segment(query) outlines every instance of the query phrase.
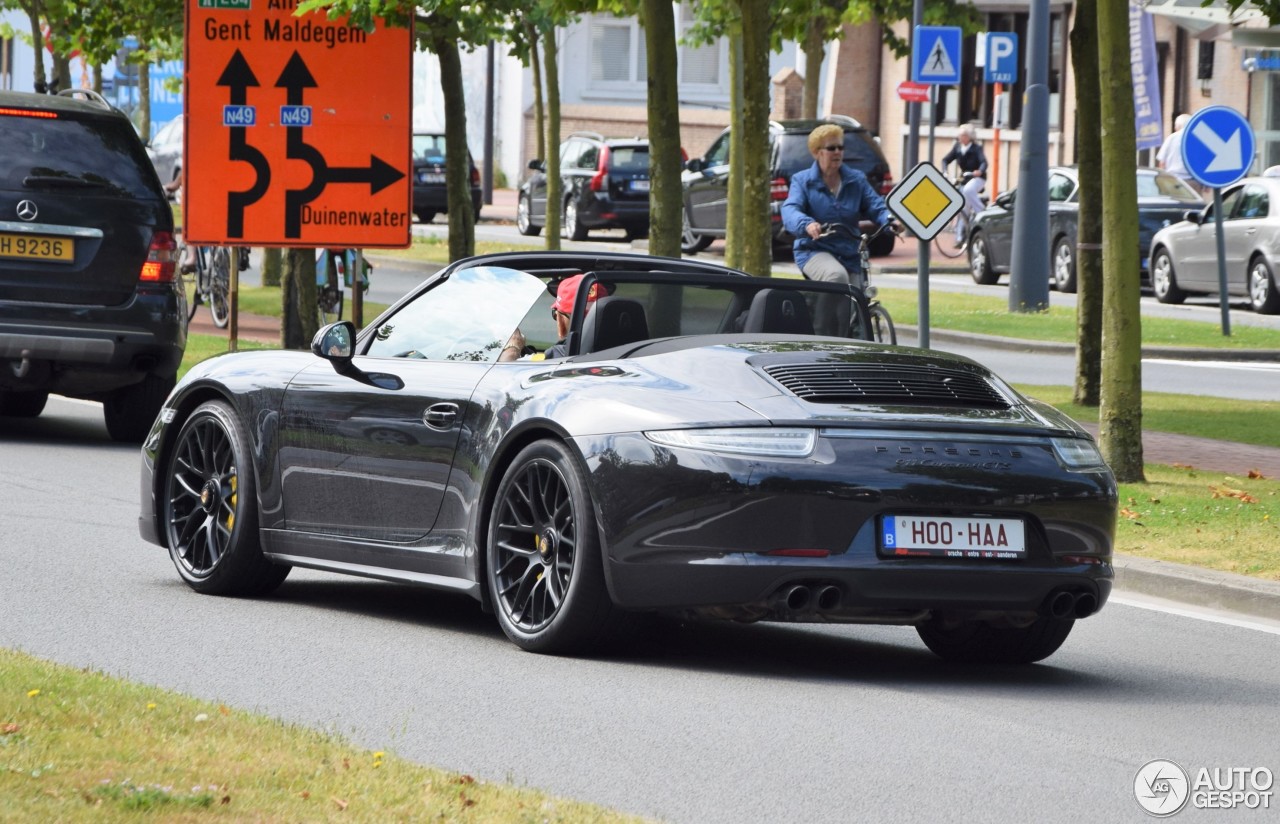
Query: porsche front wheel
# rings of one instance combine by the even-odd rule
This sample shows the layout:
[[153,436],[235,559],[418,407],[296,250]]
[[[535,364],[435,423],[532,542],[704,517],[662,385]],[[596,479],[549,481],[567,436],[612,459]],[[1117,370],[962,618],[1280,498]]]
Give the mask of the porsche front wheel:
[[182,426],[167,460],[162,515],[169,553],[182,579],[197,592],[224,595],[253,595],[271,592],[285,579],[291,567],[272,563],[263,556],[259,542],[256,490],[249,438],[230,407],[224,401],[209,401],[197,408]]
[[583,471],[568,448],[555,440],[542,440],[529,445],[518,454],[498,485],[486,545],[486,578],[490,596],[503,631],[517,645],[527,651],[556,654],[572,654],[587,651],[602,638],[614,610],[604,582],[603,565],[594,512]]

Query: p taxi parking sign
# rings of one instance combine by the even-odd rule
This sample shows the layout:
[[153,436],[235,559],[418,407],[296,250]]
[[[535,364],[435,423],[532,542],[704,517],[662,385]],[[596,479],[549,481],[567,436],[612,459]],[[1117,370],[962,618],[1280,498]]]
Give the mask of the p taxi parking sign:
[[411,31],[377,22],[373,32],[349,26],[345,20],[330,20],[322,13],[295,16],[296,0],[189,0],[187,5],[186,68],[184,231],[189,241],[199,244],[352,248],[405,247],[411,242]]

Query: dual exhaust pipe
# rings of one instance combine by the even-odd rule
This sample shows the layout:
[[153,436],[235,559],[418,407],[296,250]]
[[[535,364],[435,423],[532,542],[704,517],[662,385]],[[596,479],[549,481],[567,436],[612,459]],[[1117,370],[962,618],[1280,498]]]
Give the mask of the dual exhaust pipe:
[[1061,619],[1070,617],[1077,618],[1085,618],[1098,610],[1097,596],[1085,591],[1074,592],[1064,590],[1051,595],[1046,603],[1046,613],[1054,618]]
[[794,584],[781,588],[772,599],[774,608],[789,612],[798,613],[814,611],[826,612],[838,609],[842,601],[842,592],[838,586],[830,584],[809,585],[805,584]]

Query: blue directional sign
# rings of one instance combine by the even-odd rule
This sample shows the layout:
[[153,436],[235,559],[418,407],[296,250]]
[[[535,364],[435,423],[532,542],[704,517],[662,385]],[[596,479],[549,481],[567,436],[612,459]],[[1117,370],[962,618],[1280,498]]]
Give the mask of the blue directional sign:
[[1018,76],[1018,41],[1016,33],[1002,32],[990,32],[986,37],[985,82],[989,84],[999,83],[1009,85],[1016,84]]
[[1211,106],[1196,112],[1187,124],[1182,135],[1181,151],[1184,164],[1193,178],[1206,187],[1219,188],[1231,185],[1245,176],[1252,165],[1255,148],[1255,138],[1251,124],[1244,115],[1226,106]]
[[914,30],[911,79],[916,82],[939,85],[959,85],[961,78],[961,56],[962,30],[958,27],[916,26]]

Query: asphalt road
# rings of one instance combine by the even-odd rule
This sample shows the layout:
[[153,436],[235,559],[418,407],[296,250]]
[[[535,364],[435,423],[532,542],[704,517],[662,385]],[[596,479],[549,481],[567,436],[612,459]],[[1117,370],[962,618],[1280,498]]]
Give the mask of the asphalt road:
[[[0,435],[0,576],[0,645],[346,735],[358,744],[491,780],[505,780],[674,822],[1024,821],[1147,821],[1132,795],[1135,772],[1150,759],[1169,758],[1188,768],[1266,767],[1280,773],[1280,717],[1274,700],[1280,680],[1280,628],[1115,602],[1078,626],[1062,650],[1042,665],[1016,668],[948,666],[931,655],[908,628],[642,623],[611,654],[595,659],[550,658],[521,653],[506,641],[493,620],[464,597],[297,570],[274,596],[256,601],[199,596],[182,585],[163,551],[137,538],[139,451],[108,441],[97,405],[54,398],[39,420],[7,423]],[[1239,810],[1233,819],[1259,822],[1274,814]]]

